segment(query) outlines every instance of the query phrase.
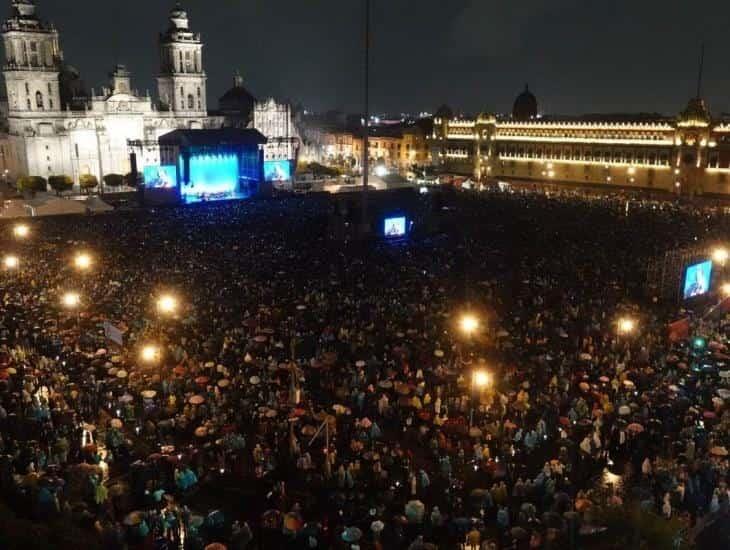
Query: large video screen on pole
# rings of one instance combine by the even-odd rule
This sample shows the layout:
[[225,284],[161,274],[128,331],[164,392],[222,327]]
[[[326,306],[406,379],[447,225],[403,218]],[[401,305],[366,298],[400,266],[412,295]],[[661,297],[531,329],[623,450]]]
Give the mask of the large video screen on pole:
[[686,268],[683,284],[683,296],[684,300],[705,295],[710,291],[711,282],[713,267],[713,262],[709,260],[690,265]]
[[268,182],[278,182],[289,181],[292,179],[291,174],[291,162],[287,160],[276,160],[272,161],[264,161],[264,179]]
[[386,218],[384,222],[384,235],[389,238],[402,237],[406,235],[406,217],[394,217],[392,218]]
[[172,165],[157,165],[155,166],[144,166],[143,173],[145,186],[149,188],[174,188],[177,184],[176,166]]

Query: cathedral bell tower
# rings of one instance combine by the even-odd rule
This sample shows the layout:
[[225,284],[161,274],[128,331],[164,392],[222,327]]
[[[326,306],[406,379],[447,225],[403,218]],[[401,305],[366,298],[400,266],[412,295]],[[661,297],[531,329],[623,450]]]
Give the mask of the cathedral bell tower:
[[43,113],[58,113],[62,108],[60,99],[59,78],[62,61],[62,53],[60,49],[57,29],[38,18],[34,0],[12,0],[12,15],[1,25],[5,51],[4,73],[8,102],[8,108],[11,115],[39,115]]
[[171,111],[179,115],[202,116],[207,115],[206,75],[203,69],[202,56],[203,46],[200,35],[189,30],[188,14],[178,3],[169,15],[170,28],[160,35],[160,47],[161,69],[158,78],[158,90],[162,110]]

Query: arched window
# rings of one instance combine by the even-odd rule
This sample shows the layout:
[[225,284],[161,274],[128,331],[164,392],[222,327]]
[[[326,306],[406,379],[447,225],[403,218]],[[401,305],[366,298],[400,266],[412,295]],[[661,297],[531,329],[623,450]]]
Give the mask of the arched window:
[[31,106],[31,102],[30,98],[27,98],[27,110],[29,110],[30,111],[32,107]]
[[36,105],[38,109],[43,110],[44,108],[43,96],[42,92],[38,91],[36,93]]
[[193,110],[195,105],[194,102],[194,98],[192,94],[189,94],[188,97],[188,109],[192,110],[192,108]]

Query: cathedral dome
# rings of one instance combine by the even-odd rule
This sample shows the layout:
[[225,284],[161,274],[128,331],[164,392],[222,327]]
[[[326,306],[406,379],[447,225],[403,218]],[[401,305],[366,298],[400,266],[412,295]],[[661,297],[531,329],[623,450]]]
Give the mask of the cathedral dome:
[[538,103],[536,98],[529,90],[528,84],[526,85],[524,90],[516,99],[514,103],[512,115],[515,120],[528,120],[536,117],[538,113]]
[[234,86],[225,93],[219,100],[219,109],[225,113],[234,113],[240,116],[249,117],[253,111],[254,106],[256,99],[243,85],[243,78],[239,75],[234,76]]

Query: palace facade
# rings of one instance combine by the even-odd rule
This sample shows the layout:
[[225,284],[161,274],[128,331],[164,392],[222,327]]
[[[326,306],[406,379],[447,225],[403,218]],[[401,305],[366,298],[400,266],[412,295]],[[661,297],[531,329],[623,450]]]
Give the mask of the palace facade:
[[[65,62],[57,29],[39,17],[34,0],[11,0],[11,15],[2,25],[5,58],[3,72],[6,93],[0,105],[0,170],[8,180],[24,174],[36,176],[69,175],[77,182],[82,174],[93,174],[100,180],[107,174],[127,174],[130,170],[128,140],[157,144],[159,137],[174,130],[231,127],[255,127],[273,141],[266,149],[267,157],[294,160],[299,143],[290,107],[271,100],[259,102],[243,88],[241,77],[236,77],[233,88],[220,99],[218,111],[209,111],[207,85],[201,35],[190,28],[188,14],[178,5],[170,12],[168,29],[159,36],[160,69],[157,79],[157,97],[139,94],[133,87],[131,74],[124,65],[119,65],[110,73],[108,84],[98,93],[86,91],[78,71]],[[138,161],[142,166],[160,163],[158,148],[148,147]]]
[[435,116],[433,133],[430,140],[433,162],[441,171],[466,175],[481,181],[502,179],[644,188],[684,194],[730,194],[730,121],[712,118],[701,98],[693,98],[679,116],[667,117],[656,115],[591,115],[575,117],[539,116],[537,100],[527,88],[515,101],[512,115],[507,117],[484,113],[474,117],[455,116],[448,107],[442,107]]

